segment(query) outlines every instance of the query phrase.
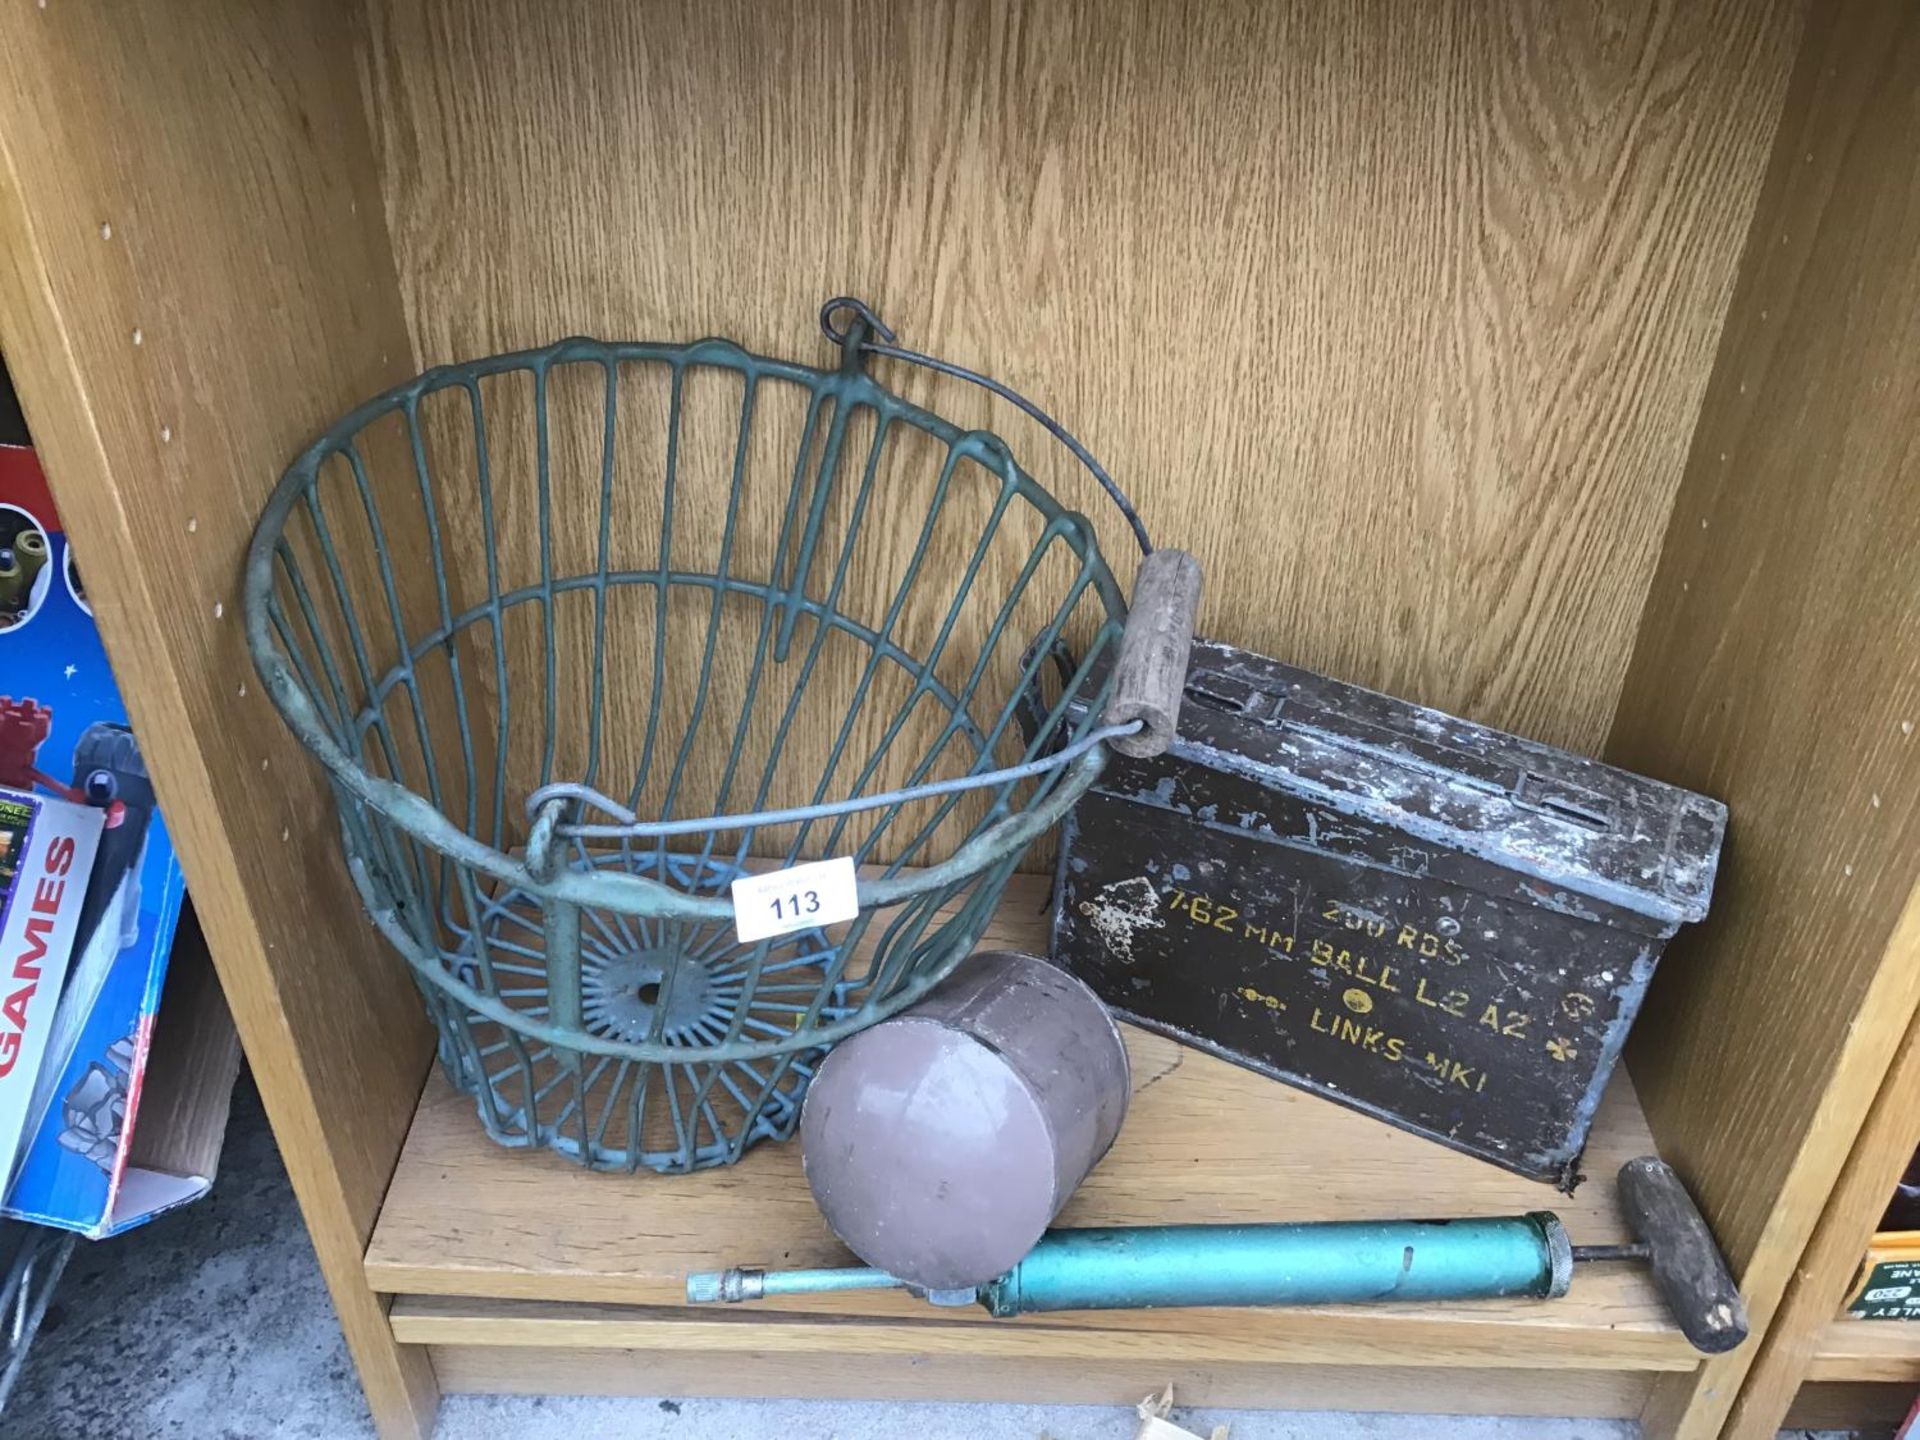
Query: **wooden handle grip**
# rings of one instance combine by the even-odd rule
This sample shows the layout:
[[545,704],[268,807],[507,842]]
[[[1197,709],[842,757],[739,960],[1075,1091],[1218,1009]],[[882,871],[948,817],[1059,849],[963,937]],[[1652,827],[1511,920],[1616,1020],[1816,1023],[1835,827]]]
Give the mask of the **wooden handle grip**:
[[1143,721],[1142,730],[1111,742],[1115,751],[1141,759],[1164,753],[1175,740],[1202,580],[1199,564],[1189,553],[1161,548],[1146,556],[1140,567],[1114,673],[1113,689],[1103,718],[1107,724]]
[[1620,1204],[1635,1235],[1648,1247],[1651,1274],[1679,1328],[1696,1349],[1712,1355],[1732,1350],[1748,1337],[1749,1328],[1747,1307],[1704,1219],[1671,1166],[1651,1156],[1631,1160],[1619,1171]]

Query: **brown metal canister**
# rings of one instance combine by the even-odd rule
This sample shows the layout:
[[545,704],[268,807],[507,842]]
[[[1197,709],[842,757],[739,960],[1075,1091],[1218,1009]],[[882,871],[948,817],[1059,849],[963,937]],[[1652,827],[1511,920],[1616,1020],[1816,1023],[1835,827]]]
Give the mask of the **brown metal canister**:
[[809,1087],[801,1124],[803,1164],[815,1200],[835,1234],[864,1262],[931,1291],[980,1286],[1006,1272],[1025,1255],[1117,1136],[1130,1096],[1130,1072],[1124,1042],[1104,1006],[1083,983],[1036,956],[1010,952],[975,953],[914,1007],[839,1044]]

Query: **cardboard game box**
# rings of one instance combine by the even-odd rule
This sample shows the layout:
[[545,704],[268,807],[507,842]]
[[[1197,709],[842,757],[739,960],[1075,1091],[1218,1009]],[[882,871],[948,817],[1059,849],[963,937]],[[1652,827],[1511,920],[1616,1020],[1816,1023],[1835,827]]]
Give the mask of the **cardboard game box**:
[[99,808],[0,788],[0,1173],[10,1173],[33,1112],[38,1079],[54,1033],[57,1007],[82,920],[85,898],[106,815]]
[[78,913],[72,955],[49,1020],[43,1063],[25,1107],[22,1146],[8,1173],[5,1214],[98,1236],[114,1233],[206,1192],[212,1174],[194,1173],[198,1150],[185,1161],[137,1154],[133,1139],[157,1012],[184,897],[184,880],[96,628],[82,573],[68,545],[33,450],[0,443],[0,784],[33,796],[36,804],[87,809],[97,816],[98,850]]

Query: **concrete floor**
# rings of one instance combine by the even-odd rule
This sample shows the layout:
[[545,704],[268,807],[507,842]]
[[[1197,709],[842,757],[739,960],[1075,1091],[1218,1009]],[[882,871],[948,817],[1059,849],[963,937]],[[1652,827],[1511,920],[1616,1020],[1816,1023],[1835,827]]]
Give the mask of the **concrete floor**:
[[[80,1247],[0,1425],[0,1434],[47,1440],[160,1440],[170,1436],[199,1440],[341,1440],[372,1435],[371,1426],[256,1094],[243,1077],[218,1182],[210,1198],[117,1239]],[[1071,1406],[907,1404],[467,1396],[450,1398],[443,1407],[437,1440],[581,1440],[608,1435],[634,1440],[902,1440],[1132,1440],[1138,1422],[1129,1410]],[[1629,1440],[1637,1428],[1627,1423],[1189,1410],[1173,1418],[1204,1435],[1214,1424],[1229,1423],[1233,1440]]]

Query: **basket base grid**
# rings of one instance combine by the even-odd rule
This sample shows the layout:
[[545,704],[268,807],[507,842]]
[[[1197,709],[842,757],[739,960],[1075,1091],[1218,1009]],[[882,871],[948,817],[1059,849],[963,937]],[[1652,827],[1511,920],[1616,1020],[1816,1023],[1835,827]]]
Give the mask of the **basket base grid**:
[[[376,923],[414,969],[440,1037],[439,1057],[453,1084],[472,1096],[491,1138],[511,1148],[549,1147],[589,1169],[678,1173],[734,1161],[759,1140],[792,1138],[808,1083],[831,1042],[919,998],[974,949],[1019,853],[1010,853],[959,886],[863,913],[845,924],[744,944],[729,921],[640,916],[592,905],[558,906],[537,881],[483,885],[376,823],[361,842],[378,832],[414,860],[415,894],[439,901],[383,907],[358,866],[355,873]],[[568,871],[661,879],[685,894],[723,896],[737,877],[763,864],[732,855],[650,849],[630,841],[596,848],[577,838],[568,843]],[[556,916],[577,915],[577,934],[557,953],[549,949]],[[571,1003],[581,1044],[568,1045],[551,1034]],[[474,1008],[457,991],[481,995],[500,1009],[490,1015]]]
[[[593,1169],[677,1172],[733,1161],[753,1142],[792,1137],[804,1091],[825,1048],[805,1048],[758,1060],[710,1061],[696,1057],[733,1036],[777,1042],[813,1022],[831,1024],[852,1014],[842,944],[815,928],[784,937],[776,949],[738,944],[730,925],[632,917],[588,907],[581,912],[578,964],[584,1030],[602,1039],[686,1049],[688,1060],[653,1062],[575,1052],[543,1043],[470,1010],[442,1031],[441,1061],[457,1085],[473,1095],[492,1138],[509,1146],[550,1147]],[[448,921],[450,945],[439,958],[464,983],[489,990],[527,1019],[546,1019],[552,1008],[542,907],[535,894],[506,885],[482,902],[479,928]],[[573,867],[664,879],[687,893],[725,894],[744,867],[706,855],[577,847]],[[441,995],[448,1011],[463,1008]]]

